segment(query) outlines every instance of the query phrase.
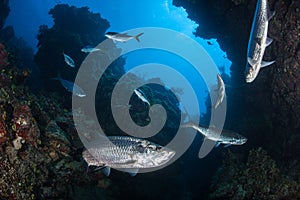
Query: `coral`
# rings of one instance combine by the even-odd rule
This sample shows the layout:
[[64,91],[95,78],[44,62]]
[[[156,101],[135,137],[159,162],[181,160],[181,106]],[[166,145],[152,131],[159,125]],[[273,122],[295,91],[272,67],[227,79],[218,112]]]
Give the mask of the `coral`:
[[34,186],[36,182],[36,175],[33,170],[32,165],[30,164],[31,160],[26,160],[20,159],[17,155],[17,150],[14,148],[9,146],[2,150],[0,156],[0,167],[1,171],[0,188],[1,193],[0,194],[0,199],[36,199],[34,190]]
[[83,164],[81,156],[82,145],[75,129],[70,112],[61,105],[62,99],[58,102],[58,96],[52,95],[34,95],[28,88],[24,86],[24,81],[19,81],[29,76],[26,71],[17,68],[14,64],[18,62],[16,57],[8,56],[8,64],[0,73],[0,160],[0,199],[69,199],[72,193],[72,185],[78,186],[88,184],[89,178],[84,175]]
[[297,182],[287,177],[280,173],[280,170],[273,159],[268,155],[266,151],[261,148],[250,150],[247,160],[246,165],[231,152],[227,153],[227,157],[224,161],[223,165],[216,174],[212,182],[211,189],[210,199],[263,199],[269,200],[270,199],[296,199],[300,198],[300,184]]
[[23,140],[27,142],[34,146],[36,146],[41,142],[39,141],[40,133],[37,124],[30,111],[30,109],[28,105],[16,105],[14,108],[13,114],[12,125],[12,129],[15,133],[15,137],[25,139]]
[[0,43],[0,70],[2,70],[7,64],[7,53],[3,44]]
[[[299,13],[300,2],[296,0],[287,1],[281,0],[276,1],[270,0],[268,2],[270,9],[276,12],[275,16],[269,21],[268,37],[273,38],[273,43],[266,50],[264,57],[265,60],[276,60],[275,64],[266,69],[262,69],[254,82],[250,84],[244,84],[244,73],[246,61],[247,47],[250,31],[257,1],[236,1],[218,0],[209,2],[202,0],[198,0],[195,4],[191,4],[190,1],[182,0],[174,0],[173,3],[178,6],[182,6],[186,8],[190,18],[200,24],[195,34],[198,36],[206,38],[217,38],[221,48],[225,50],[229,59],[233,62],[231,68],[231,78],[229,82],[237,88],[226,88],[228,108],[226,123],[235,128],[237,123],[246,133],[250,135],[255,131],[257,136],[253,143],[264,144],[268,148],[270,153],[282,157],[291,156],[291,159],[300,158],[297,149],[297,145],[289,145],[290,142],[295,143],[299,140],[291,140],[298,138],[300,125],[299,120],[300,106],[299,108],[300,91],[299,87],[300,65],[300,56],[299,42],[294,42],[300,40],[299,29],[299,25],[300,11]],[[270,137],[274,138],[273,143],[265,140]]]
[[[2,113],[0,117],[0,144],[4,143],[7,139],[7,129],[5,121],[6,115],[7,114],[0,112]],[[2,108],[1,109],[2,111]]]

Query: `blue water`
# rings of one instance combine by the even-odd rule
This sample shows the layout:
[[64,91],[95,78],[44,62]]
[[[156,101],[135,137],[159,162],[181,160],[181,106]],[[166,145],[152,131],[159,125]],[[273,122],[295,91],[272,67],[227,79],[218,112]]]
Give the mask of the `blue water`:
[[[7,20],[6,25],[12,25],[18,37],[22,37],[37,53],[38,50],[37,45],[38,41],[36,37],[40,25],[48,25],[49,28],[53,26],[52,18],[48,14],[49,10],[58,3],[73,5],[77,7],[88,6],[93,13],[100,13],[101,17],[109,21],[110,26],[107,31],[122,32],[132,29],[144,27],[157,27],[171,29],[187,36],[194,40],[204,48],[219,68],[221,74],[222,70],[229,75],[231,62],[226,57],[226,53],[221,50],[215,38],[208,41],[201,38],[195,37],[193,33],[198,25],[189,19],[184,8],[173,7],[172,0],[157,0],[153,1],[149,0],[144,1],[138,0],[99,0],[81,1],[75,0],[63,1],[56,1],[30,0],[24,1],[10,0],[11,12]],[[211,153],[209,157],[200,160],[198,157],[199,147],[202,142],[202,138],[198,135],[188,151],[178,160],[174,164],[160,171],[142,175],[132,178],[120,174],[116,172],[112,174],[111,178],[114,184],[118,185],[121,189],[121,196],[131,198],[136,197],[148,199],[157,198],[160,194],[163,199],[194,199],[208,196],[201,191],[207,191],[209,186],[211,177],[220,162],[219,156],[220,150],[216,150]],[[207,110],[206,100],[207,92],[214,84],[206,85],[202,77],[188,61],[181,57],[166,51],[151,49],[143,49],[145,50],[128,53],[124,55],[125,63],[124,68],[127,73],[137,66],[149,63],[158,63],[162,65],[166,65],[175,70],[189,81],[198,99],[199,107],[195,108],[189,101],[189,98],[184,91],[188,88],[182,88],[176,77],[170,77],[168,73],[163,74],[159,78],[166,83],[166,88],[172,89],[177,89],[179,99],[186,99],[185,108],[191,116],[197,114],[204,115]],[[156,75],[151,76],[149,73],[139,75],[145,79],[157,78]],[[190,50],[189,46],[183,46],[182,51],[189,52]],[[206,66],[202,66],[208,73],[213,70]],[[216,78],[210,78],[211,83],[217,83]],[[144,35],[140,37],[142,44]],[[168,78],[168,82],[164,77],[164,74]],[[192,55],[198,52],[191,52]],[[172,45],[182,45],[176,43]],[[200,113],[196,112],[199,108]]]
[[[48,13],[50,9],[58,3],[65,3],[79,7],[88,6],[92,12],[100,13],[103,18],[108,20],[110,24],[108,31],[121,32],[131,29],[142,27],[159,27],[171,29],[187,35],[204,47],[220,70],[224,70],[226,74],[230,75],[230,67],[231,63],[226,57],[226,53],[221,50],[216,40],[212,38],[209,42],[199,37],[195,37],[193,33],[198,25],[189,19],[185,9],[173,6],[171,0],[142,1],[134,0],[125,1],[121,0],[107,1],[77,1],[73,0],[65,1],[47,1],[45,2],[32,0],[19,2],[15,0],[10,1],[12,11],[7,20],[7,25],[13,25],[17,36],[22,37],[29,43],[32,48],[36,49],[37,42],[36,37],[38,28],[41,24],[45,24],[50,27],[54,24]],[[193,71],[192,67],[188,67],[184,65],[179,66],[180,61],[171,59],[167,57],[158,57],[159,60],[152,59],[159,63],[167,62],[177,68],[184,69],[189,74],[195,74],[190,76],[190,80],[197,91],[197,96],[199,100],[199,109],[205,114],[206,108],[204,97],[206,98],[208,89],[200,78]],[[136,63],[140,62],[144,62],[145,58],[152,57],[147,52],[134,58]],[[124,68],[129,69],[134,67],[130,56]],[[187,106],[187,108],[191,113],[194,109]]]

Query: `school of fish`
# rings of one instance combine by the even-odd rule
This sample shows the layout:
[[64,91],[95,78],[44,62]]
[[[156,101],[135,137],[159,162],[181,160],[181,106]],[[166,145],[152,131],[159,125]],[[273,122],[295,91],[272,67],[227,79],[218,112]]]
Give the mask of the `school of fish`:
[[[106,175],[110,175],[110,168],[121,169],[126,171],[133,175],[137,174],[139,169],[146,168],[158,167],[165,164],[170,161],[175,154],[175,151],[151,142],[145,139],[141,139],[127,136],[108,136],[109,142],[98,142],[92,147],[83,151],[82,156],[89,166],[97,166],[103,169]],[[249,83],[253,82],[257,76],[261,68],[272,64],[276,61],[263,61],[263,57],[266,47],[270,45],[273,40],[267,37],[268,27],[268,22],[275,13],[270,11],[268,5],[267,0],[258,0],[249,39],[247,53],[247,61],[245,73],[245,81]],[[182,127],[191,128],[202,134],[205,140],[211,140],[216,142],[216,147],[223,143],[225,146],[234,145],[242,145],[247,142],[247,138],[233,131],[225,130],[219,130],[213,127],[208,128],[188,120]],[[126,33],[107,32],[104,36],[116,42],[125,42],[134,39],[140,43],[140,37],[145,33],[140,33],[133,36]],[[51,79],[60,81],[63,87],[68,91],[79,97],[85,97],[86,95],[83,89],[74,83],[59,77]],[[217,74],[218,87],[217,92],[217,98],[213,108],[216,109],[222,104],[225,96],[225,84],[220,74]],[[135,89],[134,94],[143,102],[150,106],[150,103],[140,89]],[[72,68],[76,67],[74,60],[68,55],[63,53],[65,63]],[[102,50],[96,47],[86,46],[81,49],[82,52],[87,53],[97,52]]]

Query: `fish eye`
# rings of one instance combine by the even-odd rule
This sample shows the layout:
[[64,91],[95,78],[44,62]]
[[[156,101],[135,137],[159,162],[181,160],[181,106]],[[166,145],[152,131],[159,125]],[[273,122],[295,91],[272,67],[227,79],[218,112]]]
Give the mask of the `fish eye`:
[[145,148],[146,147],[149,145],[146,141],[141,141],[143,142],[139,142],[138,146]]
[[157,149],[155,145],[149,144],[147,147],[152,150],[156,150]]
[[141,144],[139,144],[136,148],[137,151],[141,153],[144,153],[145,151],[145,147]]

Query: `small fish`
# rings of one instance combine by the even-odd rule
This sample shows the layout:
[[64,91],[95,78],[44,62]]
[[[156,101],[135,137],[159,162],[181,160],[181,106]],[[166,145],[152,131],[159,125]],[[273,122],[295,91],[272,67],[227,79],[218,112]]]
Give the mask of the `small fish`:
[[100,51],[102,50],[98,48],[89,47],[91,46],[87,46],[81,49],[81,51],[85,53],[90,53]]
[[121,33],[111,32],[107,32],[105,35],[106,37],[115,41],[122,42],[126,42],[132,39],[136,39],[139,43],[140,41],[139,37],[145,33],[141,33],[135,36],[128,35],[127,33]]
[[223,101],[225,94],[225,85],[220,75],[221,74],[217,74],[218,84],[218,97],[216,102],[214,106],[214,109],[216,109]]
[[144,97],[145,95],[141,93],[143,92],[137,89],[135,89],[134,92],[138,97],[140,99],[145,103],[149,105],[150,107],[150,102]]
[[270,12],[268,5],[267,0],[258,0],[256,8],[255,15],[253,21],[249,40],[248,44],[247,57],[247,61],[245,73],[245,79],[247,83],[253,82],[257,76],[259,72],[260,68],[268,66],[274,63],[276,61],[262,61],[265,50],[265,48],[271,44],[273,40],[267,37],[268,27],[268,21],[274,16],[275,12]]
[[58,77],[54,78],[51,79],[55,80],[58,80],[67,91],[71,92],[75,95],[79,97],[85,97],[86,95],[84,91],[79,86],[74,83]]
[[121,169],[134,175],[138,172],[139,169],[158,167],[167,163],[175,155],[175,151],[151,142],[147,140],[133,137],[125,136],[107,136],[111,143],[104,140],[98,141],[93,147],[83,151],[82,156],[89,166],[96,166],[104,168],[104,173],[108,176],[110,172],[110,168]]
[[225,144],[226,146],[233,145],[242,145],[246,143],[247,142],[247,138],[235,132],[228,130],[222,130],[220,135],[219,133],[221,131],[217,129],[218,128],[212,127],[208,128],[203,126],[198,125],[192,122],[188,122],[187,124],[181,126],[184,127],[192,128],[194,129],[201,133],[205,138],[204,139],[212,140],[213,141],[217,142],[216,146],[218,146],[220,144]]
[[63,52],[64,60],[69,66],[74,68],[75,67],[75,63],[72,58],[64,53]]

